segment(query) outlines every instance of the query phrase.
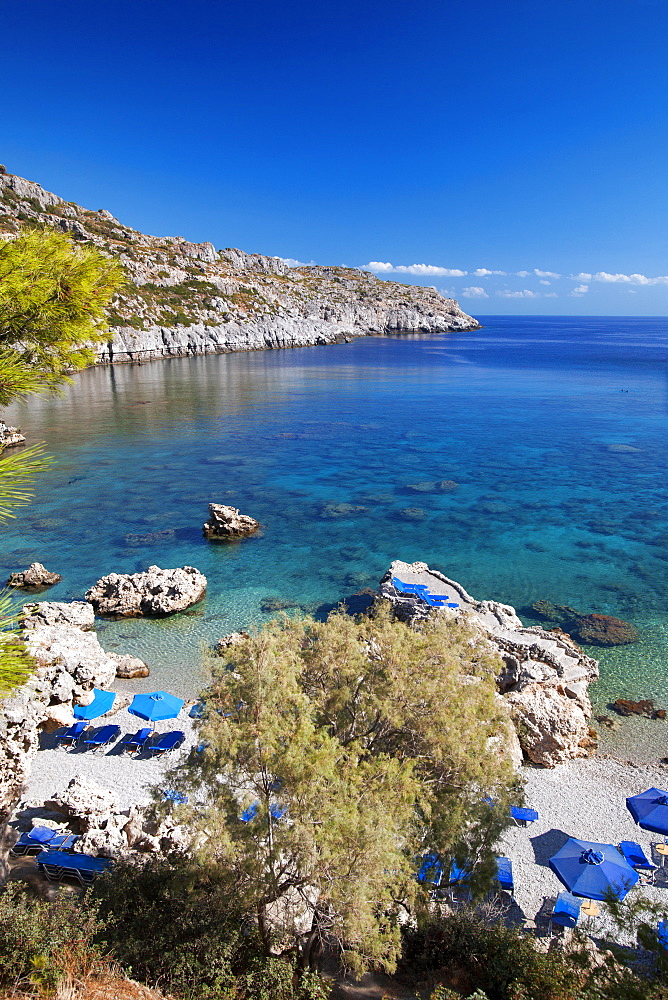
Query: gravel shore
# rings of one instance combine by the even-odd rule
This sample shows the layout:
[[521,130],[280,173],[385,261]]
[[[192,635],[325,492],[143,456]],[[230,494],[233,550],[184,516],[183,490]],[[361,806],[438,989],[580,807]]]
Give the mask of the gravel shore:
[[[525,766],[522,773],[526,780],[526,804],[538,810],[540,819],[526,827],[514,827],[507,831],[499,845],[499,853],[512,859],[517,919],[532,922],[549,912],[556,896],[564,887],[546,864],[569,837],[617,845],[622,839],[638,842],[655,864],[661,864],[661,858],[652,848],[664,839],[636,826],[625,804],[626,797],[653,787],[664,788],[668,787],[668,767],[635,764],[595,757],[570,762],[549,770]],[[668,904],[668,867],[658,873],[655,886],[636,888],[655,902]],[[595,935],[611,928],[606,919],[604,904],[600,904],[602,916],[586,919],[585,925]]]
[[[185,757],[198,738],[193,727],[193,720],[189,718],[186,706],[176,719],[156,723],[155,730],[157,734],[178,730],[185,732],[185,740],[179,749],[158,757],[150,757],[144,753],[137,756],[127,754],[119,748],[118,742],[111,744],[110,749],[93,752],[80,749],[69,751],[58,749],[55,737],[43,734],[40,748],[34,761],[22,802],[17,809],[17,814],[26,808],[34,808],[66,788],[70,780],[77,775],[92,780],[117,795],[119,809],[127,809],[130,805],[149,802],[151,786],[162,786],[164,773]],[[118,724],[121,729],[121,738],[127,733],[133,733],[151,724],[129,714],[124,708],[90,724],[92,729],[108,724]]]

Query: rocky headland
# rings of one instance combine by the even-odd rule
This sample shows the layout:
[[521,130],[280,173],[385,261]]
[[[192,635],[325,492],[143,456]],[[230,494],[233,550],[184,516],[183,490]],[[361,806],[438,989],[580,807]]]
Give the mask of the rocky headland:
[[431,593],[446,595],[459,607],[438,612],[461,616],[484,633],[503,665],[497,677],[497,687],[513,715],[524,756],[532,763],[550,767],[578,757],[587,756],[595,745],[589,725],[592,709],[588,694],[589,684],[598,678],[598,662],[584,653],[567,634],[551,632],[539,627],[525,628],[512,607],[493,601],[479,601],[469,595],[461,585],[421,562],[409,564],[395,560],[381,581],[380,596],[391,603],[398,616],[409,623],[418,622],[433,611],[418,595],[402,593],[391,584],[394,577],[406,584],[425,584]]
[[330,344],[361,336],[418,332],[437,333],[480,328],[476,320],[461,310],[455,300],[443,297],[435,289],[384,281],[370,273],[347,267],[290,266],[284,260],[231,248],[217,249],[209,242],[194,244],[180,237],[147,236],[117,221],[108,210],[92,211],[66,201],[32,181],[12,174],[0,174],[0,239],[14,236],[23,222],[46,224],[94,246],[122,262],[129,281],[107,312],[112,336],[97,347],[98,363],[127,362],[191,355]]

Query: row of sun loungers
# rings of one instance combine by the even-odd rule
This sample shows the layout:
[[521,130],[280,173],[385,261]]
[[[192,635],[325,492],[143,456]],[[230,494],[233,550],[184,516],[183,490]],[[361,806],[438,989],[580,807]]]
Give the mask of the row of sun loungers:
[[83,886],[90,885],[97,876],[107,871],[114,864],[111,860],[80,854],[71,854],[58,850],[49,849],[38,855],[36,859],[38,869],[51,881],[59,881],[63,878],[68,877],[75,878]]
[[11,854],[16,857],[37,854],[46,849],[52,849],[66,852],[71,850],[80,838],[72,834],[64,834],[47,827],[35,827],[23,834],[10,850]]
[[395,590],[399,593],[413,595],[424,601],[431,607],[438,608],[446,607],[453,608],[458,608],[459,604],[451,601],[447,596],[435,594],[430,592],[428,586],[423,584],[406,584],[397,578],[393,577],[392,584]]
[[[62,733],[56,735],[59,745],[66,749],[82,747],[93,752],[109,747],[112,743],[116,742],[121,734],[121,728],[117,725],[106,725],[86,736],[90,726],[87,721],[79,721]],[[162,734],[156,742],[149,743],[153,735],[153,729],[145,728],[132,735],[128,733],[118,745],[127,753],[138,753],[145,751],[153,756],[159,756],[178,747],[186,737],[183,731],[174,731]]]

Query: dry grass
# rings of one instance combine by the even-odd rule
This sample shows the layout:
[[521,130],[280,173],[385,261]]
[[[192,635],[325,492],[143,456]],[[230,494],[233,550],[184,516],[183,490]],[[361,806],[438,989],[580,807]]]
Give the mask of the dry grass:
[[[54,994],[51,994],[52,1000],[172,1000],[169,996],[129,979],[112,969],[91,974],[83,980],[63,983]],[[0,992],[0,1000],[34,1000],[38,997],[43,998],[49,995],[37,990],[30,992],[18,990]]]

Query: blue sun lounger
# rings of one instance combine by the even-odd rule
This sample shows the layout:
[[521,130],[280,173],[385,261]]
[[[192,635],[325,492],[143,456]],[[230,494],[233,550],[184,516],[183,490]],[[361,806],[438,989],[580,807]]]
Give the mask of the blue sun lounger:
[[517,825],[527,826],[529,824],[539,819],[539,815],[538,811],[532,808],[528,808],[511,806],[510,811],[511,816]]
[[650,861],[645,854],[640,844],[629,841],[621,841],[619,844],[619,849],[623,856],[630,866],[640,874],[645,876],[653,881],[657,866]]
[[33,854],[37,854],[45,849],[56,849],[62,851],[69,851],[80,838],[74,834],[61,833],[48,827],[34,827],[30,831],[23,833],[10,850],[10,854],[17,857]]
[[469,901],[472,897],[469,882],[470,884],[471,873],[470,869],[466,867],[460,867],[453,861],[450,868],[448,880],[448,884],[453,902],[456,895],[460,896]]
[[415,877],[419,883],[432,885],[438,887],[442,881],[443,875],[443,865],[440,856],[436,851],[426,853],[420,860],[421,864]]
[[496,857],[497,875],[497,879],[501,890],[508,891],[512,896],[514,892],[514,886],[511,860],[507,857]]
[[668,950],[668,921],[660,921],[657,925],[657,937],[658,943],[662,946],[664,950]]
[[451,602],[446,595],[439,595],[431,593],[427,585],[423,584],[407,584],[397,578],[393,577],[391,582],[393,586],[399,593],[412,594],[423,600],[431,607],[445,607],[456,608],[460,606],[457,603]]
[[574,928],[577,924],[579,919],[582,900],[571,893],[566,891],[563,891],[558,894],[550,919],[550,923],[569,928]]
[[173,731],[162,735],[156,744],[147,747],[147,751],[151,754],[157,756],[175,749],[182,743],[185,738],[184,732],[180,731]]
[[83,747],[96,751],[107,746],[112,742],[117,739],[121,732],[120,725],[106,725],[83,741]]
[[37,856],[36,861],[38,869],[51,881],[59,881],[66,877],[76,878],[83,886],[91,884],[97,876],[107,871],[114,864],[111,860],[80,854],[68,854],[62,851],[46,850]]
[[82,735],[89,727],[90,723],[85,720],[76,722],[62,733],[55,734],[57,740],[59,741],[57,745],[66,748],[70,748],[76,745]]
[[154,731],[150,728],[142,728],[133,736],[129,736],[119,745],[128,753],[138,753],[142,751]]

